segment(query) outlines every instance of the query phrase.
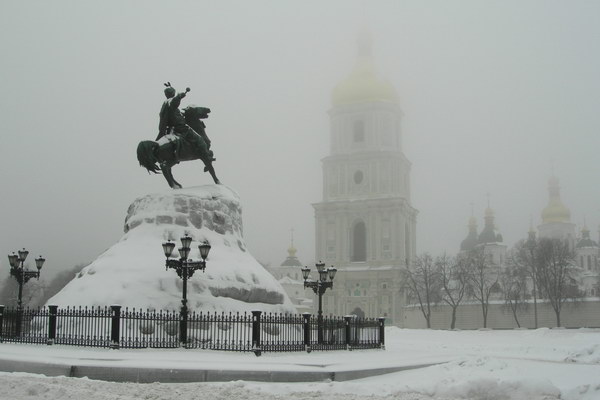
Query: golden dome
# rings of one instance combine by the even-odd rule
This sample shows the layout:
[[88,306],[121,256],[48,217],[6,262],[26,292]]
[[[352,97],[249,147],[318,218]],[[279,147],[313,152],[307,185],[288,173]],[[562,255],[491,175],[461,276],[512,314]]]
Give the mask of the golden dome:
[[371,38],[369,34],[363,31],[359,36],[358,41],[358,56],[356,64],[353,70],[347,78],[342,81],[333,89],[332,96],[332,102],[333,106],[372,101],[380,101],[397,102],[397,94],[394,87],[387,81],[379,79],[376,75],[371,52]]
[[295,257],[297,252],[297,249],[292,245],[288,248],[287,252],[288,250],[289,257]]
[[558,222],[564,223],[570,221],[570,211],[562,202],[560,198],[560,191],[559,182],[557,178],[553,176],[550,178],[548,186],[549,194],[549,202],[542,212],[542,217],[543,223]]
[[372,68],[357,65],[349,77],[338,84],[334,89],[332,95],[332,103],[334,106],[355,103],[377,101],[397,102],[397,95],[395,90],[390,83],[377,79]]
[[558,198],[558,201],[550,201],[550,204],[543,209],[542,214],[542,219],[544,223],[553,222],[570,222],[570,212],[562,202]]

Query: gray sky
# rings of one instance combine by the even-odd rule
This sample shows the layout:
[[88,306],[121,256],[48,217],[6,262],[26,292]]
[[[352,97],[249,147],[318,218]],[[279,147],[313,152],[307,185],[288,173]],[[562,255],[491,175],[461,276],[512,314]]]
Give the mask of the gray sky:
[[[412,164],[412,204],[419,210],[417,252],[455,252],[466,233],[471,201],[481,229],[488,191],[499,229],[509,246],[526,234],[531,216],[536,226],[547,200],[547,185],[552,163],[561,183],[563,201],[572,211],[572,221],[581,226],[585,217],[596,241],[600,216],[598,165],[600,142],[600,23],[600,1],[227,1],[223,2],[81,1],[5,1],[0,2],[0,79],[3,95],[0,99],[1,142],[0,151],[0,262],[7,270],[6,254],[21,247],[46,256],[48,272],[90,261],[120,238],[127,207],[137,197],[167,188],[162,176],[149,176],[135,158],[137,142],[156,137],[164,81],[170,81],[178,89],[193,88],[183,103],[207,106],[213,110],[206,126],[217,158],[216,169],[221,181],[238,191],[243,201],[246,242],[258,260],[278,265],[285,258],[292,226],[299,258],[306,264],[314,261],[314,214],[311,204],[321,200],[322,181],[320,160],[328,153],[330,96],[332,88],[349,73],[354,63],[356,35],[365,24],[372,31],[376,62],[380,75],[390,80],[399,92],[405,153]],[[175,176],[185,187],[212,183],[199,161],[174,167]]]

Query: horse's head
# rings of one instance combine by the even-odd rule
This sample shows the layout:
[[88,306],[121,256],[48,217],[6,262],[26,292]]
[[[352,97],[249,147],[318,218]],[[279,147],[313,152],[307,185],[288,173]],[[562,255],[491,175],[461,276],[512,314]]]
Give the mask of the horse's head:
[[208,114],[212,111],[208,108],[191,105],[183,109],[183,114],[186,122],[195,121],[208,118]]

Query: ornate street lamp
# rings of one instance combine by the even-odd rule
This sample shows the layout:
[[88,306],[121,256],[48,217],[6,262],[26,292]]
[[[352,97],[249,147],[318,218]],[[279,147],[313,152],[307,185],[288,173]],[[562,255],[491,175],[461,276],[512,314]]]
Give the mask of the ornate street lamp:
[[18,251],[18,254],[13,253],[8,256],[10,267],[10,275],[16,279],[19,285],[17,315],[17,323],[16,330],[17,336],[20,336],[21,328],[21,323],[23,307],[22,303],[23,285],[29,281],[30,279],[34,277],[39,280],[40,272],[45,260],[41,255],[35,261],[37,271],[26,269],[24,267],[24,263],[29,253],[24,247],[22,250]]
[[45,261],[45,259],[41,256],[35,260],[37,271],[25,269],[24,267],[24,263],[29,253],[24,247],[22,250],[18,251],[18,254],[13,253],[8,256],[10,267],[10,273],[17,281],[19,285],[18,300],[18,308],[22,309],[22,297],[23,285],[28,282],[31,278],[35,277],[39,280],[41,269]]
[[179,259],[171,258],[176,245],[170,240],[162,244],[163,249],[166,259],[166,271],[170,268],[175,270],[178,276],[183,280],[182,299],[180,326],[180,339],[181,343],[187,343],[187,320],[188,316],[187,299],[187,280],[192,277],[195,271],[200,270],[204,271],[206,267],[206,262],[211,246],[206,240],[198,246],[202,260],[196,261],[188,259],[191,249],[192,238],[186,234],[185,236],[180,239],[182,246],[178,249]]
[[[337,270],[335,267],[325,268],[325,263],[320,262],[315,264],[319,276],[319,280],[313,281],[309,280],[310,274],[310,268],[305,266],[305,267],[301,269],[304,280],[304,287],[312,289],[314,293],[318,295],[318,314],[317,318],[318,328],[318,344],[323,344],[323,326],[322,303],[322,297],[326,290],[333,287],[333,283]],[[329,281],[326,279],[329,278]]]

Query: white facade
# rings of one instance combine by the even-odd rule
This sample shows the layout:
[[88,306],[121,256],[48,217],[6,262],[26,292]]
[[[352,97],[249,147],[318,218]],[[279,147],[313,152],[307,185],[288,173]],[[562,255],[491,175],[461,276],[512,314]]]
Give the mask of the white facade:
[[590,232],[585,225],[582,231],[582,236],[578,242],[576,248],[576,262],[580,269],[580,274],[579,281],[580,289],[584,292],[586,296],[600,296],[600,248],[597,242],[590,239]]
[[495,267],[504,268],[506,267],[506,258],[507,246],[501,243],[489,243],[484,245],[484,253],[488,260],[491,265]]
[[575,224],[568,222],[547,222],[539,225],[538,228],[540,238],[544,238],[563,239],[567,240],[571,249],[575,248],[574,247],[575,241]]

